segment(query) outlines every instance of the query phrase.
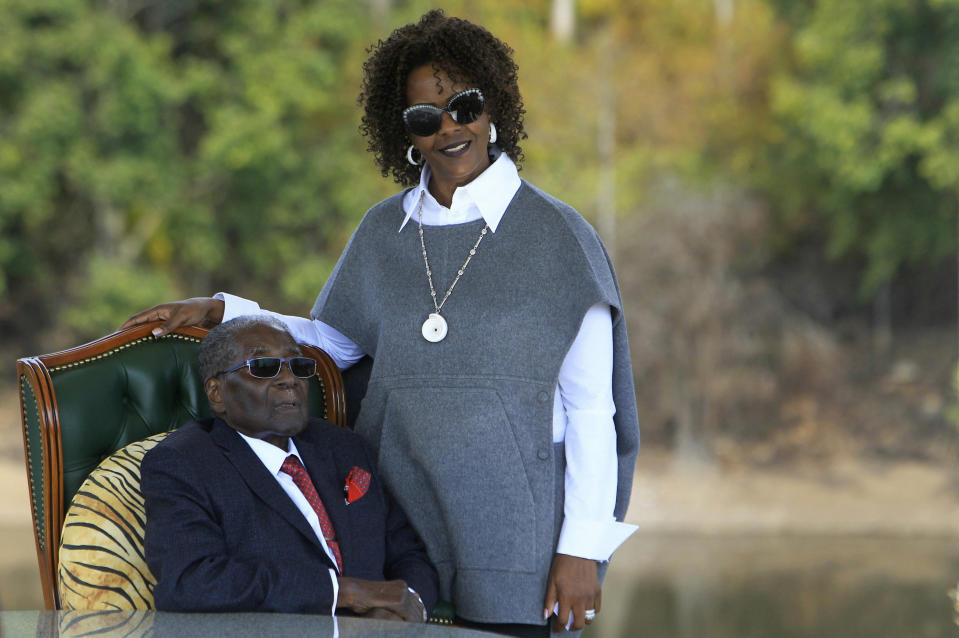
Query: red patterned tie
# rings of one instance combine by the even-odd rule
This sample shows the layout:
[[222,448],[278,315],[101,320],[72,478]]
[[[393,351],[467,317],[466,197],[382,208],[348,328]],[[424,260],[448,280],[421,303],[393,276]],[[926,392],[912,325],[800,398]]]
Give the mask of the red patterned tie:
[[335,558],[338,569],[342,574],[343,568],[339,546],[336,540],[335,531],[324,506],[306,470],[296,455],[290,455],[284,460],[281,471],[291,476],[294,482],[303,494],[318,516],[320,527],[327,544]]

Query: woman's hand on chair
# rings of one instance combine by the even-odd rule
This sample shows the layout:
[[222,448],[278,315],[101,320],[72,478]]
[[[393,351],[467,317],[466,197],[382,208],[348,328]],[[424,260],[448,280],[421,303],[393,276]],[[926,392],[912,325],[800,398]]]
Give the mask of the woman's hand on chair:
[[123,323],[121,330],[153,321],[161,320],[165,323],[153,329],[153,335],[158,337],[184,326],[200,326],[208,329],[222,322],[224,308],[224,301],[208,297],[197,297],[184,300],[160,304],[132,316]]

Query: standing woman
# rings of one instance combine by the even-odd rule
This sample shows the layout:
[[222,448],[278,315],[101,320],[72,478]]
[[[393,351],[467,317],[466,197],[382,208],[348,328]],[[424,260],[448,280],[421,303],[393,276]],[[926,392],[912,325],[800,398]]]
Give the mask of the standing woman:
[[[424,541],[441,577],[441,597],[454,602],[460,623],[514,636],[547,636],[549,614],[559,630],[571,616],[574,631],[591,622],[601,608],[600,572],[614,550],[636,528],[623,524],[639,440],[633,383],[621,300],[610,261],[594,229],[573,209],[518,177],[524,114],[511,49],[483,28],[434,10],[375,44],[364,67],[362,131],[382,172],[409,188],[374,206],[362,220],[314,305],[310,319],[278,315],[299,341],[319,345],[344,369],[367,354],[373,358],[372,376],[354,428],[378,451],[379,470]],[[130,318],[124,326],[157,319],[167,320],[157,335],[187,324],[211,324],[243,314],[267,313],[253,302],[220,292],[216,297],[164,304]]]

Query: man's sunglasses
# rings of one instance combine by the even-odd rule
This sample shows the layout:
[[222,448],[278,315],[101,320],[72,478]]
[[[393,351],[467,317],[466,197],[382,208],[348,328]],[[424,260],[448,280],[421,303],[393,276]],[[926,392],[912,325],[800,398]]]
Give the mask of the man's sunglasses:
[[482,92],[477,88],[472,88],[460,92],[452,96],[443,108],[428,104],[416,104],[405,109],[402,114],[407,130],[414,135],[425,137],[435,134],[441,128],[443,111],[448,112],[454,121],[460,124],[468,124],[477,120],[484,110],[485,102]]
[[261,379],[268,379],[276,377],[284,363],[288,364],[293,375],[299,378],[310,378],[316,373],[317,361],[309,357],[297,356],[287,358],[267,357],[253,358],[240,363],[232,368],[218,372],[213,376],[218,376],[238,370],[243,367],[248,367],[251,376]]

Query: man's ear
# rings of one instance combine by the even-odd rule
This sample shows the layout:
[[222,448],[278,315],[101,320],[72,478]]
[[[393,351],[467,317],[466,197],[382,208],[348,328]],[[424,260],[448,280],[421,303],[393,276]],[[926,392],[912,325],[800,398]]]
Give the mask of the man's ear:
[[204,387],[211,409],[214,414],[219,415],[224,413],[223,400],[221,394],[221,388],[220,379],[213,377],[204,382]]

